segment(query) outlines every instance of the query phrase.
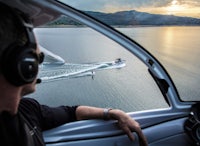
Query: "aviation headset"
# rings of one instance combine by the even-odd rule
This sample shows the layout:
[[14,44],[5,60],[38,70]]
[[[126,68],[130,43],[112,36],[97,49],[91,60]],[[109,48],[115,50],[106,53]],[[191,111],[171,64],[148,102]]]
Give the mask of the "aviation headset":
[[39,64],[44,60],[42,58],[42,61],[40,57],[36,52],[36,42],[33,31],[33,27],[31,23],[28,23],[24,21],[26,20],[14,12],[13,11],[13,15],[17,15],[16,16],[19,22],[24,27],[26,38],[27,40],[25,44],[22,44],[18,42],[13,43],[6,48],[3,52],[1,56],[1,69],[3,74],[7,81],[16,86],[19,86],[24,85],[30,83],[34,81],[36,77],[38,72],[38,68]]

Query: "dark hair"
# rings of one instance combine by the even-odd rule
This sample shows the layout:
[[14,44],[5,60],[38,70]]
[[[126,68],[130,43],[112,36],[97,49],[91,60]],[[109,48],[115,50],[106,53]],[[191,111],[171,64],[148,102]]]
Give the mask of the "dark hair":
[[[23,44],[26,42],[27,38],[26,34],[25,30],[26,31],[22,25],[21,21],[18,16],[19,16],[18,11],[0,2],[0,60],[1,60],[4,50],[8,48],[10,45],[14,43]],[[0,69],[1,71],[1,66]]]

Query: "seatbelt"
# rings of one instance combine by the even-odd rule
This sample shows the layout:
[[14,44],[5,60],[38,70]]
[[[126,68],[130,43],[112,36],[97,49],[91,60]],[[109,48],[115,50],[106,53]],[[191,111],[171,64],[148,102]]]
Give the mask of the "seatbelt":
[[24,121],[24,127],[26,135],[27,141],[27,146],[34,146],[35,145],[34,142],[33,138],[30,132],[31,131],[26,123]]
[[[27,137],[27,146],[37,146],[35,145],[40,146],[45,146],[45,145],[41,137],[39,136],[37,126],[34,126],[30,124],[23,115],[19,113],[21,117],[24,122],[24,126]],[[36,138],[38,142],[36,143],[34,140],[34,135],[35,137]],[[41,145],[38,145],[39,144]]]

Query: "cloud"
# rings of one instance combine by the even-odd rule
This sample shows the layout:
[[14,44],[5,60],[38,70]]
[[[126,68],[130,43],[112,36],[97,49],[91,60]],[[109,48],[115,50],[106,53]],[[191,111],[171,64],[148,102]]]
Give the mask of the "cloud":
[[157,7],[164,6],[172,1],[170,0],[59,0],[61,1],[75,7],[76,8],[83,10],[87,10],[85,9],[90,10],[102,11],[106,8],[104,7],[111,7],[109,6],[115,7],[119,9],[121,7],[125,8],[126,6],[129,10],[129,8],[134,8],[151,7]]
[[[59,0],[66,3],[79,9],[96,10],[104,10],[104,8],[109,6],[118,7],[124,7],[131,8],[129,7],[136,8],[141,8],[146,7],[144,8],[151,7],[164,7],[170,5],[173,0]],[[176,0],[181,4],[186,4],[194,6],[200,6],[200,1],[194,0]]]
[[[153,13],[153,11],[157,11],[154,13],[165,13],[164,8],[169,7],[172,3],[173,0],[59,0],[66,3],[78,9],[82,10],[93,11],[108,12],[112,12],[130,10],[135,10]],[[178,5],[180,5],[189,9],[185,9],[185,10],[194,9],[196,14],[199,14],[200,12],[200,1],[194,0],[176,0]],[[189,15],[193,12],[191,11],[190,11]],[[187,14],[187,12],[184,12],[184,14]],[[199,12],[198,10],[199,8]]]

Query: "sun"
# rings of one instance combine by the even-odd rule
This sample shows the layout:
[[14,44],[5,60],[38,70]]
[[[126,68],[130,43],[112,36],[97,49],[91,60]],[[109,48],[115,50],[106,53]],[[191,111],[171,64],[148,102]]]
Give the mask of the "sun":
[[172,0],[169,6],[167,7],[166,8],[167,14],[174,15],[175,15],[180,12],[183,11],[184,7],[182,5],[181,6],[177,0]]
[[178,3],[178,1],[176,0],[174,0],[170,3],[173,5],[179,4]]

